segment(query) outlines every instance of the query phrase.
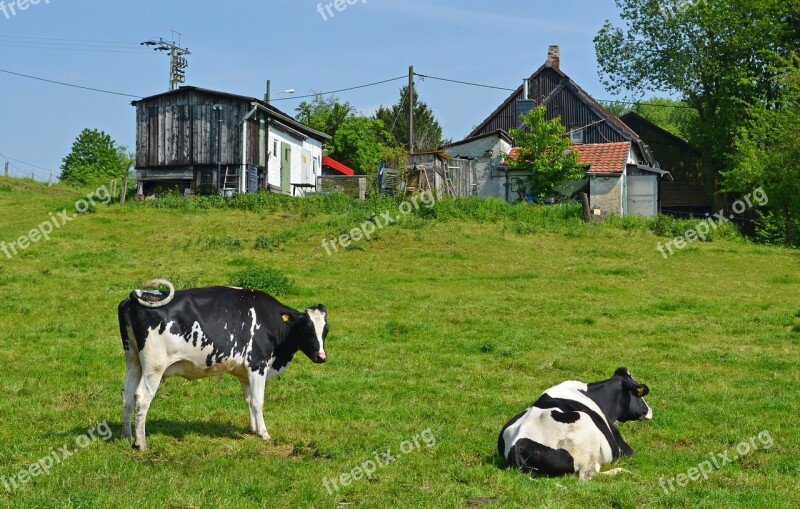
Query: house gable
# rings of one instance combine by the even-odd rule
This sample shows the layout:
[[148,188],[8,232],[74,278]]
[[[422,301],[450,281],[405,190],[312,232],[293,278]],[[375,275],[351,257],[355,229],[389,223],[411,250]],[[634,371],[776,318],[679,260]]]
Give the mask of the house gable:
[[519,115],[518,102],[528,98],[535,106],[542,105],[547,106],[546,118],[550,120],[559,116],[567,131],[582,130],[582,143],[590,144],[631,142],[642,161],[649,165],[655,164],[655,159],[647,146],[635,132],[607,110],[565,74],[560,69],[560,59],[554,59],[549,60],[527,79],[528,97],[525,97],[525,86],[520,86],[488,117],[469,134],[468,139],[486,134],[499,129],[507,131],[517,127]]

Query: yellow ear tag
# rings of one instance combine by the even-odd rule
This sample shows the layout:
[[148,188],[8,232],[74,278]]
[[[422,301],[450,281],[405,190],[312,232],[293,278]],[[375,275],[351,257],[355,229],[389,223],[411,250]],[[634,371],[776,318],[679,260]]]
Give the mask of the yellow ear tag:
[[285,322],[289,322],[291,318],[289,314],[282,314],[282,318],[284,321]]
[[636,392],[637,396],[641,397],[644,393],[644,389],[643,387],[639,387]]

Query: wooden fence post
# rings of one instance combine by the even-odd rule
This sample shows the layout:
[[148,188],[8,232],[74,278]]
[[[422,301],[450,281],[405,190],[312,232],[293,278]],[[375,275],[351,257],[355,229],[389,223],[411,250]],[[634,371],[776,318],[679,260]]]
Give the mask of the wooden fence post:
[[589,201],[587,193],[580,193],[581,200],[582,204],[583,216],[585,222],[591,222],[591,213]]
[[127,182],[128,176],[126,175],[124,176],[123,176],[121,189],[120,196],[120,204],[124,204],[125,203],[127,188]]

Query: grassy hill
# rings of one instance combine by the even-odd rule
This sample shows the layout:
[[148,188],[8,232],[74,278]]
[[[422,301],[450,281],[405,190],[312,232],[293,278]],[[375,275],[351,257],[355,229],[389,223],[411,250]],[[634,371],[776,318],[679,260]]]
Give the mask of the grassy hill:
[[[398,204],[386,199],[357,204],[333,196],[296,201],[270,195],[232,203],[202,201],[190,207],[179,200],[94,206],[11,258],[0,252],[0,507],[229,507],[466,507],[473,498],[496,499],[486,507],[709,507],[797,507],[799,464],[800,321],[798,252],[733,239],[694,244],[666,260],[658,253],[652,221],[619,221],[609,225],[584,225],[572,207],[543,209],[476,200],[446,201],[403,217],[398,223],[329,256],[321,243],[386,210],[397,216]],[[139,453],[119,438],[124,357],[117,326],[116,304],[149,278],[166,277],[180,287],[232,283],[237,272],[272,268],[289,277],[294,287],[280,300],[298,309],[322,302],[329,308],[328,364],[316,366],[299,353],[285,374],[267,384],[265,417],[272,440],[268,443],[248,434],[247,411],[238,381],[231,377],[190,382],[172,378],[161,386],[148,416],[149,451]],[[638,454],[616,462],[633,473],[583,484],[573,477],[539,479],[501,468],[495,445],[500,428],[550,386],[565,380],[595,381],[610,377],[618,366],[626,366],[652,390],[648,398],[655,420],[620,425],[620,431]],[[85,196],[89,192],[0,178],[0,241],[10,243]],[[340,489],[325,489],[328,483],[388,450],[397,460]],[[725,451],[737,459],[682,487],[667,482]],[[17,474],[65,445],[75,453],[23,484]],[[104,422],[114,434],[110,440],[81,438],[90,430],[105,433]],[[746,454],[734,451],[743,441],[750,443]]]

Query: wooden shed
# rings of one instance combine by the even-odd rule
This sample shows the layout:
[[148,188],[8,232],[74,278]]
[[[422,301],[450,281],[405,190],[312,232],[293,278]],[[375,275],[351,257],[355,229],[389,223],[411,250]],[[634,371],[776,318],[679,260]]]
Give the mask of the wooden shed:
[[132,102],[136,109],[136,167],[140,194],[153,194],[160,189],[172,189],[189,193],[207,194],[223,190],[230,192],[250,192],[268,188],[290,194],[292,184],[315,184],[315,176],[321,173],[322,143],[331,137],[306,126],[260,99],[193,87],[181,88]]

